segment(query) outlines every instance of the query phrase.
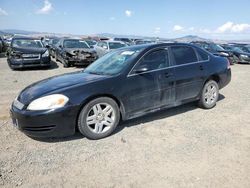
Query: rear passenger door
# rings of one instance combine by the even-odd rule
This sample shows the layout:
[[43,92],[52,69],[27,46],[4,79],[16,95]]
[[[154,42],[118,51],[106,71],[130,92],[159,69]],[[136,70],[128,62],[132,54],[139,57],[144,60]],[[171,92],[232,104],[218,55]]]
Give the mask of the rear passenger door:
[[197,54],[193,47],[189,46],[172,46],[171,49],[173,57],[173,60],[175,64],[175,84],[176,98],[176,102],[181,102],[185,100],[192,99],[198,97],[204,82],[205,76],[205,68],[202,61],[199,61]]

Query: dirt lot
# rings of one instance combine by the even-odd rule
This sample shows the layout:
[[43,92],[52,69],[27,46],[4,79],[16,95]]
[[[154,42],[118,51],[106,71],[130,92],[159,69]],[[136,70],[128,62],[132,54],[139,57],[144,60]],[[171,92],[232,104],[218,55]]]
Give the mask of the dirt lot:
[[91,141],[78,134],[72,137],[60,139],[35,140],[28,137],[13,127],[8,116],[8,109],[12,101],[21,89],[35,81],[66,72],[80,70],[75,68],[64,69],[60,64],[54,64],[52,69],[46,70],[12,71],[7,67],[6,58],[1,57],[0,62],[0,171],[0,187],[61,187],[115,187],[119,188],[126,187],[221,187],[246,188],[250,187],[250,120],[249,116],[250,110],[250,65],[236,65],[232,66],[233,79],[229,86],[222,90],[220,100],[215,108],[211,110],[204,110],[197,108],[194,104],[190,104],[164,111],[123,123],[113,136],[97,141]]

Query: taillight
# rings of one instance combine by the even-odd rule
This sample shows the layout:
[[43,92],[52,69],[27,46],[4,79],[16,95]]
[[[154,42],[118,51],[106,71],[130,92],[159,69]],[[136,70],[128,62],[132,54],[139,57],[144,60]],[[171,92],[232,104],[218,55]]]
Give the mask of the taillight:
[[226,57],[227,61],[227,69],[230,69],[230,60],[227,58]]

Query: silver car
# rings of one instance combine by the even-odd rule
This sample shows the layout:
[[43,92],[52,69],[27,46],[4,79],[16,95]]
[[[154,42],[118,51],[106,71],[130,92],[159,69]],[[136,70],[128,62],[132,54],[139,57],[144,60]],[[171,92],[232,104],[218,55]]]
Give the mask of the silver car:
[[96,50],[98,57],[100,57],[113,50],[116,49],[120,48],[125,47],[128,45],[123,42],[119,41],[101,41],[97,43],[94,47],[95,51]]

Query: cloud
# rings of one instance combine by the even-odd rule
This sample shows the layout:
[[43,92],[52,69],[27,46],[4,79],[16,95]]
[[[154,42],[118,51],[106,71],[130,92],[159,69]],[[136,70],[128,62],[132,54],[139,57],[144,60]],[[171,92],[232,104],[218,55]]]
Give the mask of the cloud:
[[156,27],[155,29],[154,27],[154,32],[155,34],[159,34],[161,32],[161,28],[160,27]]
[[131,17],[132,15],[132,11],[130,10],[126,10],[125,13],[127,17]]
[[36,12],[38,13],[36,14],[48,14],[53,10],[53,6],[52,5],[49,1],[50,0],[44,0],[44,6]]
[[7,16],[8,14],[4,9],[0,8],[0,16]]
[[250,32],[250,24],[245,23],[237,24],[234,23],[229,21],[217,28],[216,32],[219,33],[225,33],[229,32],[234,33],[243,33]]
[[185,29],[183,27],[179,25],[175,25],[173,28],[173,31],[181,31]]

